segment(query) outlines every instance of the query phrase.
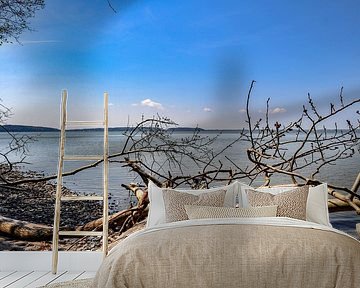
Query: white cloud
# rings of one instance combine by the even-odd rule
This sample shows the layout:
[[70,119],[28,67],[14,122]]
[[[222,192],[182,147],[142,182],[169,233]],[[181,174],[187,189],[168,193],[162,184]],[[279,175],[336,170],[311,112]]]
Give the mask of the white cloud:
[[161,110],[164,110],[164,108],[162,104],[151,100],[152,99],[146,99],[141,101],[141,106],[145,106]]
[[42,44],[55,43],[59,43],[63,41],[53,40],[25,40],[20,42],[23,44]]
[[212,112],[212,109],[208,107],[204,107],[203,110],[203,111],[208,112]]
[[271,114],[283,113],[287,111],[285,108],[279,107],[277,107],[269,111]]
[[138,103],[133,103],[130,105],[135,107],[139,105]]
[[246,113],[246,109],[243,108],[239,110],[239,113]]
[[114,106],[114,103],[108,103],[109,108],[110,106]]

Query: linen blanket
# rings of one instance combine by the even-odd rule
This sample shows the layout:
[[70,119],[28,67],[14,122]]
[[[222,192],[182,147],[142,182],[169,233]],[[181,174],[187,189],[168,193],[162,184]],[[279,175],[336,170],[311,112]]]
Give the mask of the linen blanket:
[[130,236],[113,249],[102,264],[93,282],[93,287],[103,288],[128,287],[205,287],[309,287],[360,287],[360,242],[332,228],[299,220],[279,217],[262,217],[264,218],[191,220],[169,223],[141,231]]

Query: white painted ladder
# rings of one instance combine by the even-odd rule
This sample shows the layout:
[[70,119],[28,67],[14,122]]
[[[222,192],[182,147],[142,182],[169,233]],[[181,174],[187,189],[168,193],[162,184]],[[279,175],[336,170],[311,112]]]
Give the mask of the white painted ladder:
[[[57,177],[57,184],[53,231],[52,254],[52,273],[57,274],[58,258],[58,248],[59,236],[102,236],[102,247],[104,258],[107,254],[108,250],[108,169],[109,165],[108,158],[109,153],[108,144],[108,94],[104,93],[104,121],[67,121],[67,110],[66,106],[67,102],[67,91],[63,89],[62,94],[60,122],[61,129],[59,149],[59,157]],[[103,196],[62,196],[62,181],[64,161],[98,161],[103,160]],[[85,201],[83,200],[98,201],[103,201],[103,231],[59,231],[60,219],[60,211],[61,201]],[[92,126],[95,125],[102,125],[104,129],[103,155],[65,155],[65,147],[66,127],[73,126]]]

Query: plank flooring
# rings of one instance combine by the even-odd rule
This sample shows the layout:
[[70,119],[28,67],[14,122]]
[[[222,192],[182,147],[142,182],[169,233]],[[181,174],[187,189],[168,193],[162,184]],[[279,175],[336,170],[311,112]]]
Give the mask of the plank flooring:
[[25,287],[28,288],[34,288],[60,282],[69,281],[77,279],[82,279],[93,278],[96,272],[90,271],[60,271],[55,275],[48,271],[0,271],[0,288],[21,288]]
[[44,286],[55,283],[69,281],[77,279],[86,279],[94,277],[103,259],[103,253],[100,251],[78,251],[74,252],[68,251],[59,251],[58,273],[54,275],[50,272],[52,261],[52,255],[51,251],[0,251],[0,288],[34,288]]

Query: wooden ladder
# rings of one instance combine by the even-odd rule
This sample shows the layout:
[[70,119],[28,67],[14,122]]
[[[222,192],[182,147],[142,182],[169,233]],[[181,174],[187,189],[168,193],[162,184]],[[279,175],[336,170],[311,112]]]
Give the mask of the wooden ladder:
[[[104,121],[67,121],[66,104],[67,106],[67,91],[63,89],[62,95],[60,122],[61,127],[59,149],[59,156],[57,178],[56,196],[53,231],[52,254],[52,273],[57,274],[58,258],[58,248],[59,236],[102,236],[102,249],[104,257],[107,255],[108,249],[108,171],[109,167],[108,156],[109,151],[108,146],[108,94],[104,93]],[[103,196],[62,196],[62,182],[64,161],[98,161],[103,160]],[[60,219],[60,213],[61,201],[103,201],[103,231],[59,231]],[[66,127],[73,126],[92,126],[95,125],[102,125],[104,129],[103,155],[65,155],[65,149]]]

